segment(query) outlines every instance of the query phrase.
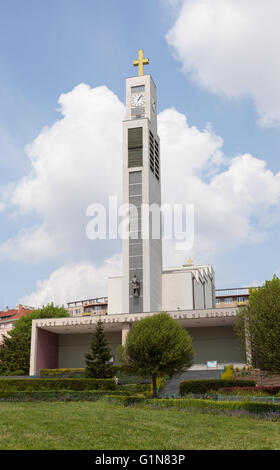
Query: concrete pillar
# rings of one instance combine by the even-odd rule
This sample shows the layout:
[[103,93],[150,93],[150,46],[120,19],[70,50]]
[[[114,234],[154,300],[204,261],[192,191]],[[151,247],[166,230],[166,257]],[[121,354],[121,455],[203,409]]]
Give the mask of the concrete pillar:
[[250,365],[252,365],[252,351],[251,344],[248,333],[248,325],[246,317],[244,326],[245,332],[245,343],[246,359],[246,363]]
[[35,375],[39,374],[40,369],[48,368],[50,369],[54,369],[58,368],[58,335],[49,331],[38,328],[35,321],[32,325],[31,345],[30,366],[30,375]]
[[36,367],[37,349],[38,331],[36,323],[35,319],[34,321],[33,319],[32,324],[31,341],[30,360],[30,366],[29,375],[31,376],[36,375]]
[[122,326],[122,346],[124,346],[126,341],[127,336],[131,329],[131,324],[129,323],[124,323]]

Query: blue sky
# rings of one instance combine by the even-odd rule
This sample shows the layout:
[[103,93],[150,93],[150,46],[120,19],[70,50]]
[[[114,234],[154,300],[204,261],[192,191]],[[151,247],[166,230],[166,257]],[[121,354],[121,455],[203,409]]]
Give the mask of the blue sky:
[[[202,131],[210,124],[213,133],[223,139],[222,152],[227,160],[242,154],[252,154],[255,159],[264,160],[267,168],[275,177],[279,171],[280,130],[274,107],[274,122],[262,125],[259,118],[271,111],[261,94],[262,87],[247,82],[236,91],[233,82],[220,81],[214,91],[210,78],[223,69],[223,63],[219,69],[214,56],[208,73],[203,74],[206,68],[204,51],[205,45],[190,37],[189,42],[194,41],[191,55],[180,30],[173,42],[166,36],[180,18],[184,21],[183,8],[188,8],[188,18],[192,15],[193,1],[177,2],[158,0],[127,1],[69,0],[50,0],[46,2],[35,0],[0,2],[0,196],[10,188],[19,187],[23,177],[32,173],[32,166],[25,147],[33,142],[46,126],[50,127],[61,118],[58,102],[60,95],[69,93],[82,82],[94,88],[104,85],[116,95],[121,103],[125,102],[125,78],[136,74],[131,62],[137,57],[137,49],[142,48],[151,61],[145,72],[151,74],[158,87],[158,112],[173,108],[179,113],[186,116],[188,124]],[[279,202],[276,182],[275,196],[267,202],[260,225],[259,216],[252,212],[248,215],[253,228],[264,233],[259,241],[247,236],[235,243],[234,237],[224,248],[209,251],[209,258],[206,249],[198,257],[199,262],[214,264],[217,288],[242,286],[270,278],[280,270],[279,249]],[[39,257],[36,261],[23,257],[15,255],[0,255],[1,270],[0,279],[0,307],[13,306],[21,299],[39,290],[37,282],[49,279],[52,273],[64,266],[84,261],[100,266],[105,258],[121,251],[119,243],[92,245],[85,241],[89,248],[86,253],[76,245],[62,256]],[[20,215],[16,204],[7,203],[0,215],[0,245],[16,237],[20,231],[41,223],[42,214],[31,209]],[[246,81],[245,75],[238,73],[239,49],[231,48],[229,54],[234,50],[232,63],[236,68],[236,82]],[[92,289],[72,291],[75,295],[105,295],[93,285]],[[214,0],[212,4],[213,11],[220,15],[218,3]],[[248,51],[248,62],[252,61],[252,70],[255,65]],[[104,171],[104,188],[108,174]],[[265,3],[258,0],[260,10]],[[248,8],[254,4],[247,0]],[[229,224],[226,216],[223,224]],[[223,242],[217,237],[217,245]],[[258,193],[264,189],[260,185]],[[259,53],[260,63],[263,56]]]

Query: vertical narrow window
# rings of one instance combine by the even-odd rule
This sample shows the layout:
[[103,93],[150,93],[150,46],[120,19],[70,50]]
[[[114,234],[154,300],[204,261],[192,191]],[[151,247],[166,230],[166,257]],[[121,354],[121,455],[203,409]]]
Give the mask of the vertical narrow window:
[[128,129],[128,168],[137,167],[139,167],[143,165],[143,129],[142,127],[138,127],[136,128]]
[[159,150],[159,146],[157,141],[155,139],[154,143],[155,141],[155,175],[159,181],[160,178],[160,165]]
[[149,135],[149,141],[150,159],[150,168],[153,173],[154,173],[154,138],[152,133],[150,130]]

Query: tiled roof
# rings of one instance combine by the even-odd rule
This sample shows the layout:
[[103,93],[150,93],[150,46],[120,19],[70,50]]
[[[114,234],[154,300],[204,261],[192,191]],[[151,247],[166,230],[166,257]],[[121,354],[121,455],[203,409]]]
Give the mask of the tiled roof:
[[3,320],[9,320],[18,319],[24,315],[31,313],[32,313],[33,310],[31,309],[22,308],[20,309],[12,309],[5,311],[0,311],[0,321]]

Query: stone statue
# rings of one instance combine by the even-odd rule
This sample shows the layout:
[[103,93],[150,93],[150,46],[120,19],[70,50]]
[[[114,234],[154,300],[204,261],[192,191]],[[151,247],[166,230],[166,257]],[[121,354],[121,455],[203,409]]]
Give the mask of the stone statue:
[[134,275],[132,281],[131,280],[132,288],[132,292],[133,296],[138,297],[139,295],[139,283],[136,277],[136,275]]

